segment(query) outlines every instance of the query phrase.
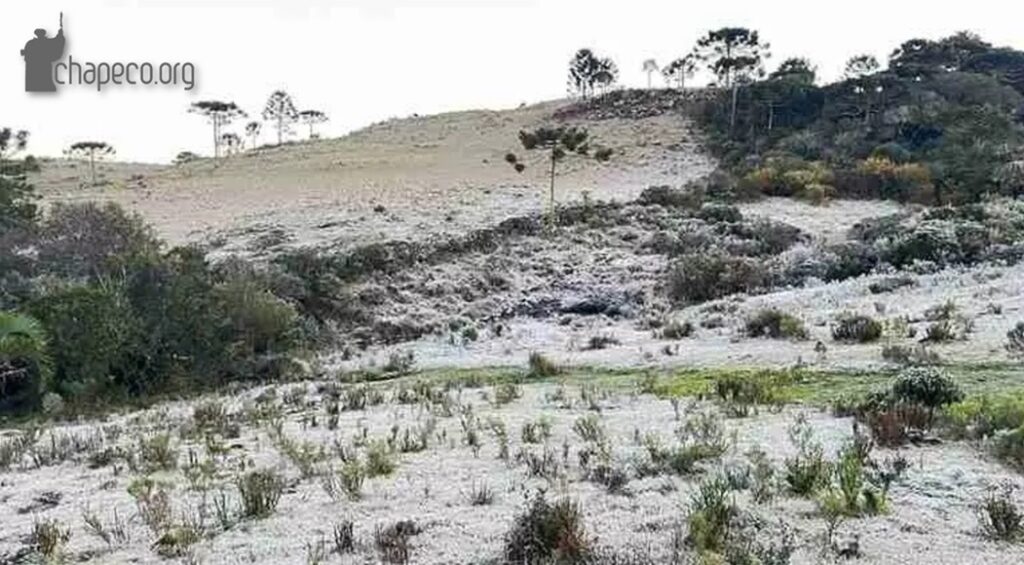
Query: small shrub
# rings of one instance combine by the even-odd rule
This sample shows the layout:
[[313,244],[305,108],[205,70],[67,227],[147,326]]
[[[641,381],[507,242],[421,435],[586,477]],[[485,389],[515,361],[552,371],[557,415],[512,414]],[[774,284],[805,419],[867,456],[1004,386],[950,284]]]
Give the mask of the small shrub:
[[127,523],[118,513],[116,508],[114,508],[110,523],[104,524],[100,516],[87,509],[83,510],[82,517],[87,531],[101,540],[109,547],[124,545],[130,541],[130,536]]
[[752,467],[750,488],[751,496],[755,503],[762,504],[770,501],[774,498],[776,491],[776,472],[774,467],[764,451],[755,447],[747,455]]
[[140,438],[138,445],[138,456],[147,472],[157,471],[174,470],[177,466],[177,462],[178,452],[172,446],[171,441],[171,437],[169,433],[161,433],[148,438]]
[[573,430],[584,442],[602,443],[605,437],[605,431],[598,417],[592,414],[578,418],[574,423]]
[[789,491],[799,496],[811,496],[829,484],[831,469],[824,456],[824,451],[820,443],[816,442],[813,437],[813,431],[805,417],[800,415],[789,430],[790,440],[798,451],[797,456],[785,459],[785,468],[784,479]]
[[493,504],[495,497],[495,493],[488,485],[484,484],[474,485],[473,486],[469,494],[470,504],[474,506],[481,506]]
[[892,292],[898,289],[917,285],[916,280],[911,276],[900,276],[886,277],[872,283],[867,287],[872,294],[880,294]]
[[661,328],[657,335],[662,339],[667,340],[677,340],[686,338],[692,336],[695,329],[692,323],[688,321],[668,320]]
[[397,465],[390,450],[385,442],[379,441],[374,441],[368,447],[366,453],[366,461],[365,470],[368,478],[373,478],[379,476],[390,475],[395,469]]
[[415,365],[414,353],[411,350],[404,353],[396,352],[391,354],[382,369],[385,374],[390,374],[401,375],[410,373]]
[[159,536],[171,526],[172,512],[170,497],[166,488],[147,478],[134,481],[128,488],[129,494],[135,499],[139,516],[155,535]]
[[668,274],[668,291],[670,299],[678,303],[697,303],[715,299],[741,292],[753,292],[766,286],[768,279],[768,272],[764,262],[749,258],[733,256],[723,252],[685,254],[676,259]]
[[777,404],[780,400],[779,385],[777,380],[771,372],[766,371],[760,373],[752,374],[730,373],[715,380],[713,387],[713,393],[725,404],[726,410],[731,415],[743,417],[749,415],[756,406]]
[[758,312],[746,322],[746,336],[753,338],[765,337],[773,339],[807,339],[809,335],[801,320],[793,316],[774,309],[765,309]]
[[523,443],[536,444],[544,443],[551,436],[551,421],[542,417],[537,420],[524,423],[521,432],[521,439]]
[[1024,395],[1017,393],[1008,393],[999,395],[988,395],[973,397],[951,405],[945,411],[946,426],[955,437],[979,439],[987,438],[1000,431],[1011,430],[1024,426]]
[[940,355],[930,350],[923,342],[912,346],[907,346],[896,344],[889,344],[882,347],[881,354],[882,358],[887,361],[901,365],[916,366],[923,366],[936,365],[941,363]]
[[868,343],[878,340],[882,334],[882,324],[868,316],[860,315],[845,315],[839,318],[837,323],[832,329],[832,336],[835,341],[859,343]]
[[555,376],[561,372],[560,368],[555,363],[539,352],[531,352],[528,362],[529,368],[528,376],[532,378],[546,378]]
[[596,336],[591,336],[587,344],[584,348],[584,350],[600,350],[608,348],[610,346],[619,345],[620,341],[613,336],[607,335],[594,335]]
[[1019,358],[1024,358],[1024,322],[1018,322],[1014,328],[1007,332],[1007,342],[1005,346],[1006,350],[1011,356]]
[[343,555],[348,553],[352,553],[355,549],[354,524],[351,520],[345,520],[334,526],[333,530],[334,550],[338,555]]
[[494,403],[499,406],[502,406],[510,403],[522,396],[522,390],[514,383],[502,383],[495,386],[493,393]]
[[284,479],[275,471],[268,469],[252,471],[238,479],[237,484],[241,496],[243,515],[249,518],[264,518],[270,516],[275,511],[284,489]]
[[992,452],[999,459],[1009,465],[1019,470],[1024,470],[1024,425],[1013,430],[999,433],[994,438],[992,444]]
[[385,527],[377,526],[374,536],[374,542],[381,560],[384,563],[404,564],[409,562],[412,550],[410,538],[420,533],[421,529],[413,522],[409,520],[402,520]]
[[892,385],[892,393],[895,398],[901,401],[922,406],[928,410],[928,421],[930,425],[933,418],[935,409],[962,400],[964,395],[957,383],[944,373],[936,369],[930,368],[911,368],[900,373]]
[[691,498],[687,542],[700,553],[721,553],[725,548],[731,524],[736,517],[739,511],[731,497],[728,483],[720,476],[702,482]]
[[366,476],[366,472],[364,466],[357,460],[353,460],[345,463],[340,472],[339,475],[343,489],[351,500],[359,500],[362,496],[362,489]]
[[550,504],[541,494],[537,494],[524,512],[516,517],[510,530],[505,534],[504,549],[504,561],[510,563],[577,562],[585,561],[591,553],[590,543],[583,523],[581,509],[577,503],[566,498]]
[[59,559],[63,546],[71,539],[71,530],[67,528],[62,528],[60,523],[57,519],[34,522],[33,529],[30,538],[30,544],[33,550],[49,562],[53,562]]
[[1016,504],[1013,499],[1015,488],[1011,483],[1006,483],[999,488],[991,490],[979,506],[978,512],[980,527],[983,534],[991,539],[1005,541],[1016,541],[1024,537],[1024,512]]

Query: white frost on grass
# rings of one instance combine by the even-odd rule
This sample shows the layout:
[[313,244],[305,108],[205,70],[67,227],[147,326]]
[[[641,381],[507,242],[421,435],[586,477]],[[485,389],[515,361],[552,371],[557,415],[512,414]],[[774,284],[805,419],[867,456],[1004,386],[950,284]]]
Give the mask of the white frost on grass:
[[[654,432],[669,446],[679,422],[670,401],[621,390],[592,390],[602,410],[593,413],[582,399],[579,385],[521,385],[522,397],[502,406],[492,405],[493,387],[452,391],[460,404],[470,405],[479,422],[483,441],[478,456],[465,444],[459,416],[439,417],[427,451],[399,455],[394,475],[367,480],[362,500],[331,500],[315,479],[306,479],[271,445],[265,429],[245,426],[239,439],[229,440],[231,464],[222,464],[224,490],[234,499],[232,479],[239,461],[282,469],[290,483],[274,515],[262,520],[248,520],[200,541],[193,549],[203,563],[305,563],[307,545],[330,539],[332,525],[344,519],[354,520],[358,551],[339,560],[345,563],[366,563],[376,559],[372,543],[374,529],[409,518],[424,530],[412,538],[414,563],[470,563],[498,557],[509,525],[535,490],[544,489],[552,496],[569,496],[581,502],[587,531],[601,548],[647,547],[656,562],[667,561],[673,529],[685,521],[688,499],[703,476],[716,472],[717,463],[690,477],[666,476],[630,480],[627,495],[610,494],[599,485],[582,480],[577,453],[583,443],[571,428],[579,417],[597,414],[613,446],[613,461],[628,468],[643,452],[634,437]],[[865,563],[1018,563],[1024,560],[1024,547],[994,543],[978,536],[975,506],[990,486],[1008,481],[1021,486],[1021,477],[990,461],[969,444],[955,443],[900,450],[912,465],[905,478],[893,487],[890,514],[847,520],[840,528],[840,535],[859,535]],[[108,467],[91,470],[78,461],[50,467],[20,468],[0,475],[0,554],[17,550],[36,519],[57,519],[74,530],[67,552],[100,563],[164,563],[152,550],[153,536],[140,521],[126,489],[134,476]],[[337,431],[326,429],[322,399],[312,388],[302,404],[289,405],[283,434],[297,441],[328,445],[335,440],[347,443],[365,431],[369,438],[386,438],[395,426],[402,430],[423,425],[430,416],[422,405],[387,402],[361,411],[342,411]],[[811,409],[791,407],[744,419],[721,419],[727,435],[736,439],[722,463],[739,462],[750,447],[761,447],[776,466],[795,453],[786,433],[798,412],[805,415],[830,459],[850,436],[851,422]],[[818,537],[824,526],[810,501],[783,496],[768,505],[757,507],[741,492],[737,502],[767,517],[784,520],[796,529],[797,547],[794,564],[819,563]],[[520,435],[523,424],[543,418],[551,422],[551,436],[546,445],[561,463],[563,444],[570,445],[564,476],[552,481],[531,477],[513,458],[522,447],[539,453],[545,446],[523,444]],[[120,443],[127,447],[136,431],[176,430],[186,423],[194,403],[179,402],[111,419],[104,424],[126,427]],[[114,508],[129,521],[132,542],[111,551],[84,531],[80,511],[87,506],[107,520]],[[174,484],[175,515],[199,504],[201,496],[189,490],[180,472],[158,474]],[[513,464],[498,459],[498,444],[485,425],[493,417],[507,425]],[[487,484],[496,494],[493,505],[470,506],[469,495],[474,486]],[[22,513],[41,492],[61,493],[57,507]],[[230,410],[238,410],[260,390],[223,399]],[[682,402],[682,420],[713,405]],[[202,452],[201,441],[179,444],[181,462],[188,447]],[[310,413],[316,413],[320,424],[309,428],[300,422]],[[883,458],[896,452],[878,449],[874,456]],[[101,423],[74,426],[79,433]],[[55,433],[68,433],[72,428],[56,427]]]

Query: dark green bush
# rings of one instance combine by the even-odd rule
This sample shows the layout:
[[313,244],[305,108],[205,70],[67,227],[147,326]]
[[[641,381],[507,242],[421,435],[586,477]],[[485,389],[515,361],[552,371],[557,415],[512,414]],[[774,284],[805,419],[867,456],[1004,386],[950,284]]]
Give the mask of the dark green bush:
[[586,534],[580,506],[575,502],[566,498],[550,504],[541,494],[537,494],[524,512],[517,516],[511,528],[505,535],[504,548],[504,560],[508,563],[544,563],[551,562],[564,563],[583,562],[591,553],[591,543]]
[[763,261],[742,257],[732,256],[722,252],[682,254],[675,262],[669,272],[668,289],[670,298],[677,303],[692,303],[706,301],[741,292],[752,292],[766,286],[768,278],[768,271]]
[[786,338],[793,339],[807,339],[809,335],[802,321],[795,317],[775,309],[763,309],[747,320],[745,328],[746,335],[753,338],[764,337],[774,339]]
[[33,187],[25,181],[24,177],[0,174],[0,238],[12,230],[24,230],[33,226],[38,212],[34,199]]
[[943,372],[934,368],[911,368],[905,370],[898,375],[891,388],[893,397],[901,401],[922,406],[928,410],[930,421],[935,409],[963,400],[964,395],[957,383]]
[[44,324],[50,337],[50,345],[55,367],[52,389],[68,398],[93,397],[118,384],[125,384],[135,376],[128,372],[131,357],[140,353],[140,328],[139,321],[119,286],[109,285],[76,285],[56,288],[38,297],[29,307],[30,312]]

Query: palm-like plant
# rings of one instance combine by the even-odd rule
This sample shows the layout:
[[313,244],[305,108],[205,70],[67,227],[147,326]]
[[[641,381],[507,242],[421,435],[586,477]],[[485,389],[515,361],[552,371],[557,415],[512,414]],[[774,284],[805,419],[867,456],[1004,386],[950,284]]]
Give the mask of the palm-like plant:
[[[31,317],[11,312],[0,311],[0,406],[10,399],[9,390],[17,391],[26,396],[33,396],[40,393],[45,383],[52,376],[52,362],[48,352],[48,344],[45,331],[40,323]],[[38,376],[38,383],[26,383],[24,379],[32,377],[33,373]]]

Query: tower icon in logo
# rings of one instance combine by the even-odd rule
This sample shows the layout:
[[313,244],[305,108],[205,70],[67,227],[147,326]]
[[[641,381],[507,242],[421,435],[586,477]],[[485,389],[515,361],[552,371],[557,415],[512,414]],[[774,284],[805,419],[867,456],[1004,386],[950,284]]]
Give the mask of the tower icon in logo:
[[63,15],[61,11],[60,18],[60,29],[55,37],[48,39],[46,29],[35,29],[35,38],[28,41],[21,52],[25,60],[25,92],[56,92],[56,86],[53,81],[52,70],[52,63],[63,56],[65,48],[65,39],[63,31]]

